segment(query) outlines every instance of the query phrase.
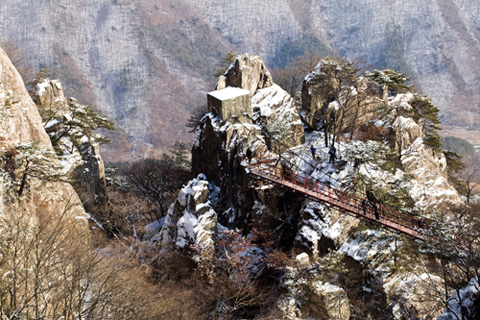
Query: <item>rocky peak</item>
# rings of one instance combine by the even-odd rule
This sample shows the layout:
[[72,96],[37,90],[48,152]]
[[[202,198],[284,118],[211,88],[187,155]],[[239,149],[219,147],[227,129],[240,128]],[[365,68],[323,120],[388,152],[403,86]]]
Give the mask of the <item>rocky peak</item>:
[[258,56],[251,56],[248,54],[243,55],[239,55],[230,66],[227,70],[224,75],[220,77],[219,81],[216,88],[218,90],[230,86],[236,87],[249,90],[253,96],[259,89],[271,86],[273,82],[271,74],[267,69],[261,58]]
[[68,109],[66,99],[64,95],[63,88],[59,80],[44,79],[38,83],[35,88],[35,94],[34,98],[36,103],[39,108],[46,109],[55,110],[60,112],[64,112]]
[[39,141],[44,146],[48,149],[53,149],[48,136],[43,128],[42,122],[36,106],[26,89],[22,79],[20,75],[10,61],[4,51],[0,47],[0,118],[0,131],[3,139],[12,143]]
[[[419,107],[414,93],[388,93],[381,80],[364,77],[353,79],[350,86],[340,86],[329,80],[327,74],[321,74],[318,82],[305,82],[304,90],[316,101],[314,106],[334,108],[335,101],[352,112],[345,115],[358,114],[358,108],[363,108],[348,132],[342,131],[335,143],[339,158],[335,163],[328,163],[325,136],[331,133],[325,128],[310,127],[301,122],[316,113],[316,118],[326,115],[314,107],[303,109],[301,118],[292,98],[276,84],[256,90],[251,100],[253,112],[252,123],[240,123],[222,119],[213,113],[206,114],[196,131],[192,154],[193,172],[199,176],[181,191],[175,203],[171,206],[162,231],[154,239],[182,250],[187,244],[200,248],[200,255],[209,251],[209,256],[222,237],[222,231],[237,230],[245,237],[254,237],[253,225],[261,232],[271,235],[295,258],[296,265],[286,269],[279,283],[280,294],[273,308],[277,312],[274,317],[289,319],[322,316],[331,318],[351,316],[356,303],[366,304],[365,297],[372,297],[371,309],[377,309],[374,305],[381,295],[387,313],[387,302],[395,305],[398,294],[411,300],[413,296],[401,288],[408,287],[420,291],[422,281],[397,273],[392,252],[397,250],[397,241],[408,247],[408,239],[383,230],[326,203],[312,200],[276,184],[250,177],[246,152],[249,148],[255,160],[279,156],[279,160],[275,165],[297,174],[299,184],[307,178],[360,197],[367,197],[367,190],[380,190],[382,205],[396,197],[402,199],[392,203],[397,207],[405,205],[404,210],[415,217],[420,211],[424,217],[447,202],[454,203],[461,200],[443,175],[445,168],[445,158],[435,152],[424,141],[425,134],[421,119],[417,119]],[[336,281],[342,265],[347,266],[350,274],[363,274],[360,280],[347,273],[345,282]],[[408,307],[416,307],[420,316],[435,305],[427,302],[420,304],[408,302]],[[313,156],[310,148],[313,144],[317,149],[317,155]],[[327,275],[329,266],[335,266],[331,277]],[[410,207],[404,199],[412,199],[415,204]],[[322,82],[332,89],[322,91]],[[333,121],[342,113],[331,113]],[[406,193],[395,193],[401,188]]]
[[[26,89],[20,76],[3,50],[0,49],[0,151],[3,157],[9,150],[13,150],[20,144],[27,145],[33,143],[38,143],[39,147],[47,151],[54,151],[49,137],[45,131],[37,108]],[[67,218],[76,219],[76,225],[83,228],[88,228],[86,216],[82,203],[75,191],[69,183],[58,181],[44,181],[33,176],[28,179],[28,190],[22,195],[18,195],[18,187],[15,182],[9,183],[11,176],[21,177],[25,172],[19,172],[20,168],[16,168],[16,164],[11,168],[5,168],[6,163],[2,163],[1,174],[4,179],[0,179],[0,207],[5,212],[13,211],[26,213],[34,223],[39,215],[59,216],[66,212]],[[13,196],[19,201],[10,201]]]

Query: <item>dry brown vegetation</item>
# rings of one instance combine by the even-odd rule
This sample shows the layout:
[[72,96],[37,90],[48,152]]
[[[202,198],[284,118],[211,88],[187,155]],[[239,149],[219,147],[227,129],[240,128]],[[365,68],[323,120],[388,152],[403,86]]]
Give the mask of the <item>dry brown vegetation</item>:
[[31,61],[30,62],[26,56],[26,53],[16,44],[10,41],[0,39],[0,43],[1,47],[5,52],[21,76],[25,84],[27,85],[31,83],[35,77],[36,71]]
[[154,307],[157,297],[153,294],[157,288],[148,284],[147,279],[128,259],[119,255],[108,255],[103,251],[94,250],[93,243],[88,230],[82,227],[68,213],[71,204],[67,204],[59,217],[41,213],[34,218],[21,209],[4,212],[0,221],[2,246],[1,247],[0,271],[2,275],[0,279],[0,314],[10,319],[23,319],[27,318],[46,319],[148,319],[156,312]]

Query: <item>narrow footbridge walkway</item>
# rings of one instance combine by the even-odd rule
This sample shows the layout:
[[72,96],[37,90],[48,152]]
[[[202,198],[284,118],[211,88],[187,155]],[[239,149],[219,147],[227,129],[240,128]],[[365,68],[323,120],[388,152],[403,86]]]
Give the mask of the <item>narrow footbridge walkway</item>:
[[344,212],[356,217],[365,219],[378,224],[392,229],[397,232],[403,233],[417,239],[425,241],[429,239],[428,233],[426,229],[418,219],[400,213],[380,205],[377,205],[377,218],[375,214],[374,208],[370,207],[364,209],[361,204],[362,199],[313,180],[275,166],[276,159],[270,159],[266,160],[255,160],[247,166],[248,172],[252,177],[277,184],[298,192],[339,209]]

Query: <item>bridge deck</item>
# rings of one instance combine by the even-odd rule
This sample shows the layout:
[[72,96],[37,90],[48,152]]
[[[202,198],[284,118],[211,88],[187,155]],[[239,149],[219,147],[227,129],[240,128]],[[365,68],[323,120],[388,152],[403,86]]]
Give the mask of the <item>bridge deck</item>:
[[380,205],[377,205],[379,219],[376,219],[373,209],[370,207],[364,210],[361,204],[362,199],[311,179],[296,174],[273,165],[273,163],[276,159],[255,161],[248,165],[249,174],[255,178],[270,182],[275,183],[313,198],[324,203],[326,203],[358,218],[362,218],[408,235],[414,238],[425,241],[428,237],[425,228],[420,226],[420,221],[412,217],[400,213]]

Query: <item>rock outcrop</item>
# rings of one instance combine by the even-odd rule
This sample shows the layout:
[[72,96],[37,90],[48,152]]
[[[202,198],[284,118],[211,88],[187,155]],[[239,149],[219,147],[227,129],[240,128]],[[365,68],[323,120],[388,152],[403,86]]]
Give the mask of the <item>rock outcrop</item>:
[[318,202],[308,201],[301,210],[297,233],[295,239],[295,246],[303,252],[308,253],[314,262],[320,257],[325,256],[330,250],[334,250],[346,241],[348,237],[348,231],[358,224],[358,220],[346,214]]
[[286,149],[303,144],[305,141],[304,128],[292,97],[278,85],[274,84],[266,88],[258,90],[252,99],[253,109],[255,122],[264,128],[268,128],[268,134],[265,134],[266,141],[270,149],[278,153],[282,153]]
[[392,309],[395,316],[398,317],[410,308],[416,312],[416,316],[421,319],[425,319],[429,318],[436,319],[443,309],[443,305],[440,303],[432,303],[431,299],[426,297],[435,296],[434,286],[427,286],[426,283],[433,284],[438,287],[442,287],[442,280],[440,277],[430,274],[424,273],[417,275],[410,273],[406,273],[397,275],[387,279],[384,285],[386,293],[391,299],[401,297],[401,300],[392,301]]
[[11,63],[4,51],[0,49],[0,99],[1,113],[0,130],[4,143],[16,143],[38,141],[48,149],[53,149],[50,140],[43,127],[41,119],[35,104],[32,100],[26,89],[22,79],[15,68]]
[[[411,118],[397,115],[391,126],[395,135],[395,149],[401,160],[405,173],[411,174],[415,178],[416,184],[414,184],[410,194],[420,208],[427,210],[440,207],[447,204],[460,204],[461,200],[457,192],[448,182],[446,175],[446,160],[443,153],[434,152],[431,148],[427,147],[424,142],[424,133],[421,127]],[[411,110],[410,101],[414,98],[414,94],[401,94],[390,99],[388,104],[395,109]]]
[[198,257],[206,258],[214,253],[214,247],[217,230],[217,214],[213,207],[217,200],[215,197],[218,192],[216,188],[207,181],[205,175],[200,175],[195,179],[190,181],[187,186],[181,189],[175,202],[170,206],[161,232],[153,237],[152,241],[157,242],[164,248],[188,249],[191,245],[197,247],[196,253]]
[[[242,214],[235,214],[236,219],[244,219],[254,205],[253,200],[246,203],[238,204],[238,194],[247,189],[251,181],[245,170],[245,165],[248,160],[246,154],[249,149],[252,153],[253,158],[263,158],[274,157],[276,153],[282,152],[286,149],[301,144],[305,141],[303,127],[292,98],[282,89],[277,85],[273,84],[268,71],[259,57],[250,58],[249,55],[239,56],[226,73],[228,79],[234,79],[235,84],[244,88],[249,88],[255,92],[251,100],[253,112],[248,118],[254,121],[243,122],[217,118],[213,112],[206,115],[196,132],[192,152],[192,169],[195,175],[203,173],[209,181],[220,187],[223,191],[221,198],[222,206],[219,210],[225,210],[235,203],[240,206]],[[256,192],[258,197],[263,197],[263,190],[254,191],[250,189],[248,199]],[[232,112],[224,110],[227,114]]]
[[[402,310],[416,309],[417,315],[438,315],[437,304],[426,301],[416,304],[408,291],[410,287],[418,296],[426,292],[421,289],[422,278],[405,276],[404,271],[397,263],[401,259],[397,249],[412,250],[412,255],[420,256],[418,248],[406,237],[382,230],[374,223],[365,223],[360,219],[329,205],[306,199],[304,193],[291,191],[276,184],[251,178],[248,163],[265,158],[277,158],[275,166],[285,168],[295,174],[295,181],[302,185],[307,177],[323,184],[318,186],[341,201],[345,195],[331,188],[344,191],[357,197],[367,197],[363,181],[368,181],[392,197],[399,197],[391,189],[405,189],[402,199],[411,197],[416,205],[412,210],[427,209],[426,204],[439,209],[444,201],[457,201],[459,196],[443,176],[445,169],[444,159],[436,154],[423,142],[424,132],[420,120],[414,121],[414,110],[410,105],[413,94],[402,94],[389,97],[375,79],[360,78],[356,83],[360,86],[351,92],[361,92],[364,81],[372,81],[373,95],[363,97],[372,106],[382,106],[366,117],[361,118],[351,130],[336,140],[339,158],[333,164],[327,161],[325,137],[328,133],[312,129],[304,129],[291,97],[275,84],[256,91],[252,98],[252,123],[233,123],[209,113],[202,120],[196,131],[192,154],[193,172],[199,176],[181,191],[177,200],[170,208],[163,230],[153,238],[166,246],[204,248],[199,254],[221,251],[221,231],[229,232],[248,248],[260,233],[266,238],[274,237],[276,243],[292,255],[290,266],[283,269],[278,280],[278,298],[272,306],[272,317],[288,319],[307,318],[348,318],[359,312],[374,318],[398,316]],[[401,257],[403,265],[410,264],[413,258],[406,254]],[[395,154],[401,162],[392,170],[390,165]],[[268,256],[270,248],[264,249],[260,256],[251,254],[258,259]],[[417,192],[423,188],[432,188],[428,197]],[[313,156],[310,149],[314,144],[320,156]],[[334,99],[343,99],[345,93],[339,90]],[[247,150],[252,151],[252,159],[248,159]],[[304,118],[309,115],[310,110],[304,110]]]
[[345,290],[338,286],[318,281],[311,287],[313,288],[312,293],[309,298],[309,306],[315,315],[325,314],[328,319],[349,319],[351,314],[349,300],[345,291]]
[[218,90],[227,86],[231,86],[249,90],[253,96],[260,89],[266,88],[272,86],[273,82],[272,77],[262,60],[259,56],[250,56],[248,53],[237,57],[220,79],[216,89]]
[[79,106],[77,101],[73,98],[67,99],[64,95],[63,88],[59,80],[45,79],[37,84],[35,92],[35,100],[38,106],[48,117],[44,126],[51,137],[56,140],[55,147],[57,153],[62,162],[65,166],[65,171],[73,180],[73,186],[83,203],[86,211],[101,220],[100,215],[106,213],[108,200],[106,188],[105,171],[104,164],[100,152],[98,143],[95,143],[92,138],[83,135],[77,130],[68,130],[64,123],[70,121],[76,116],[72,110],[76,110]]
[[351,314],[351,308],[349,299],[345,290],[338,286],[317,280],[318,274],[315,266],[298,268],[287,268],[282,283],[282,288],[284,292],[275,303],[276,311],[273,316],[291,320],[296,319],[349,319]]
[[[2,177],[0,181],[0,206],[2,213],[13,212],[23,212],[30,216],[33,222],[41,215],[52,217],[66,215],[68,219],[77,220],[76,225],[82,228],[88,228],[87,218],[80,199],[69,183],[57,181],[46,181],[33,177],[29,177],[26,184],[26,191],[19,195],[15,175],[20,177],[26,172],[18,172],[17,164],[9,162],[11,154],[9,150],[13,150],[21,143],[26,144],[37,142],[44,150],[53,151],[50,139],[43,127],[39,113],[35,104],[30,97],[23,83],[22,79],[4,52],[0,48],[0,150],[2,158],[2,166],[0,170]],[[17,201],[11,201],[14,197]]]
[[[436,319],[442,311],[441,303],[430,297],[434,297],[436,288],[441,287],[442,280],[439,276],[426,272],[427,270],[420,265],[426,262],[420,262],[416,265],[411,265],[406,268],[413,271],[407,271],[402,268],[396,272],[391,269],[399,266],[403,266],[404,263],[411,263],[411,257],[406,256],[398,253],[399,248],[412,246],[407,239],[398,238],[394,235],[377,230],[366,230],[356,234],[356,236],[345,242],[339,250],[368,269],[368,273],[374,275],[381,284],[381,288],[384,292],[392,315],[398,317],[407,312],[412,312],[418,318],[427,318]],[[425,258],[420,255],[420,259]],[[367,290],[373,290],[371,287]]]
[[324,125],[326,119],[330,119],[326,122],[339,121],[334,119],[342,119],[343,123],[337,123],[341,130],[347,126],[351,125],[358,126],[367,122],[375,117],[374,112],[383,101],[377,97],[371,94],[371,84],[369,79],[364,77],[359,77],[355,78],[355,72],[352,72],[351,64],[338,62],[329,58],[320,61],[313,71],[305,77],[302,87],[300,113],[304,122],[309,128],[316,129]]

